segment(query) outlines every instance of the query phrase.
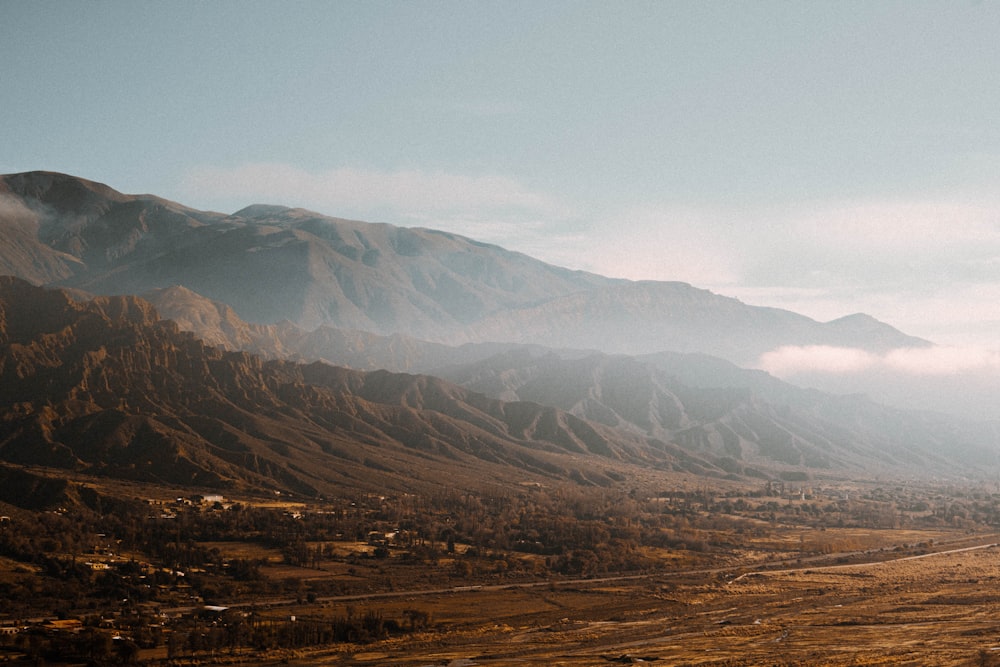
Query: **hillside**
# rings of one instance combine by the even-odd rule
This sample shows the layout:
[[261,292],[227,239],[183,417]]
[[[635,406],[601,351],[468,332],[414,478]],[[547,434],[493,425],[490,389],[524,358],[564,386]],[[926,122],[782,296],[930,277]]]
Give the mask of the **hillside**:
[[104,297],[80,304],[61,291],[47,291],[16,279],[0,278],[0,459],[6,462],[182,486],[267,489],[308,496],[354,490],[409,489],[480,483],[483,478],[499,481],[571,479],[583,484],[607,484],[631,466],[722,475],[712,463],[670,444],[614,431],[553,408],[525,402],[503,403],[432,377],[377,372],[363,373],[316,363],[306,366],[221,351],[179,331],[177,324],[159,319],[151,305],[135,297]]
[[[410,330],[425,337],[444,337],[455,328],[493,312],[608,282],[599,276],[566,270],[451,234],[330,218],[303,210],[269,206],[250,206],[232,215],[201,212],[151,196],[126,196],[100,184],[60,174],[36,172],[0,177],[0,192],[21,215],[4,219],[5,233],[33,251],[2,259],[8,272],[38,283],[77,287],[98,294],[138,293],[179,284],[233,307],[246,321],[272,323],[287,319],[307,328],[329,323],[381,333]],[[38,269],[34,254],[59,264],[46,271]]]
[[207,343],[232,351],[249,351],[270,359],[317,360],[361,370],[386,370],[409,372],[426,372],[434,368],[462,360],[475,361],[512,346],[508,344],[471,344],[459,347],[429,342],[402,334],[383,336],[363,331],[324,326],[311,330],[303,329],[286,320],[273,325],[251,324],[241,319],[230,306],[206,298],[180,286],[146,292],[141,296],[153,304],[162,317],[176,321],[182,330],[191,332]]

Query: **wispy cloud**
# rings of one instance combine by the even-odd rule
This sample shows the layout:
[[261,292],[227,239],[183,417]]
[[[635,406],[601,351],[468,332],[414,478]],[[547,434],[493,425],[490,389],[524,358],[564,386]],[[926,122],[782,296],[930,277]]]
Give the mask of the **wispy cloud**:
[[866,351],[858,349],[827,346],[784,346],[761,355],[757,367],[781,378],[787,378],[800,373],[820,372],[837,374],[854,373],[868,369],[878,363],[878,357]]
[[193,197],[243,199],[249,203],[284,202],[294,206],[314,208],[323,213],[336,215],[343,211],[387,210],[409,219],[432,219],[437,216],[462,216],[480,219],[498,213],[560,218],[568,214],[569,208],[555,198],[531,189],[516,179],[499,175],[474,176],[438,171],[403,170],[385,171],[347,167],[315,172],[282,163],[253,163],[230,168],[206,166],[193,169],[182,179],[181,188]]
[[0,219],[11,220],[16,220],[20,222],[35,220],[37,217],[37,213],[28,208],[18,198],[0,193]]
[[819,202],[791,207],[708,204],[684,205],[650,202],[610,214],[595,230],[604,231],[611,244],[602,243],[603,256],[596,261],[608,272],[635,278],[680,279],[739,296],[758,297],[762,303],[789,302],[829,304],[829,319],[861,309],[840,304],[882,294],[889,303],[901,293],[923,297],[935,294],[942,285],[993,283],[1000,260],[1000,199],[978,196],[946,198],[912,198]]
[[867,289],[871,291],[906,291],[924,294],[937,285],[983,279],[994,258],[1000,256],[1000,201],[994,197],[962,196],[814,203],[785,209],[733,211],[728,216],[735,236],[747,252],[740,283],[749,287]]

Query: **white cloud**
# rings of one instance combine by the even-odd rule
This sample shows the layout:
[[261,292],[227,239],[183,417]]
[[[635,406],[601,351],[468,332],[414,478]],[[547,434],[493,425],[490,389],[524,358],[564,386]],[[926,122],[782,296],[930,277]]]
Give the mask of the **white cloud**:
[[872,371],[897,373],[909,376],[954,376],[968,374],[1000,372],[1000,350],[969,347],[938,346],[923,348],[903,348],[892,350],[884,354],[876,354],[859,349],[827,346],[785,346],[762,355],[758,362],[757,367],[781,378],[788,379],[797,375],[817,373],[839,375],[855,374]]
[[814,242],[821,247],[855,251],[859,248],[878,251],[888,249],[898,252],[931,251],[936,254],[946,247],[986,241],[994,243],[1000,240],[999,218],[1000,202],[964,198],[892,199],[850,202],[825,206],[798,214],[796,226]]
[[839,305],[883,294],[888,304],[907,291],[910,299],[950,291],[956,283],[994,282],[1000,258],[1000,201],[989,198],[956,196],[951,198],[897,199],[813,203],[794,207],[751,207],[646,203],[612,214],[594,227],[602,253],[592,261],[602,272],[633,278],[686,280],[723,293],[782,302],[807,304],[806,312],[831,319],[863,308]]
[[820,372],[837,374],[854,373],[866,370],[878,363],[878,359],[875,355],[860,349],[825,346],[784,346],[766,353],[758,361],[757,367],[781,378],[787,378],[800,373],[813,372]]
[[768,243],[768,250],[752,253],[756,261],[748,266],[748,279],[761,286],[777,279],[783,286],[850,285],[879,290],[909,290],[919,294],[956,281],[981,280],[996,257],[1000,256],[1000,200],[956,196],[949,198],[847,202],[788,211],[777,215],[775,222],[751,225],[759,236],[746,238],[746,242],[760,250]]

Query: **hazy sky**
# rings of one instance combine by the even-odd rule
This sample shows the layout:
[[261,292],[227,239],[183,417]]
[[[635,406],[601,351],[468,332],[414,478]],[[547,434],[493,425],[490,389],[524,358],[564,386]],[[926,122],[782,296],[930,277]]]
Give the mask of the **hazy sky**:
[[155,193],[191,206],[228,212],[259,202],[307,207],[330,215],[451,230],[563,265],[627,278],[681,280],[753,303],[786,307],[823,320],[863,310],[906,331],[944,342],[994,345],[1000,320],[1000,1],[686,2],[372,2],[36,2],[0,0],[0,172],[52,169],[90,178],[128,193]]

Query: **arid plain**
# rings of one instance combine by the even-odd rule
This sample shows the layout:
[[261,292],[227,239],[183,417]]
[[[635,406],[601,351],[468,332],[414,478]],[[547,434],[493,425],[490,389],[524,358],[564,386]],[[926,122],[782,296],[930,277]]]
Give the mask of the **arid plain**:
[[[918,554],[902,549],[856,555],[852,564],[833,563],[827,558],[815,563],[746,570],[739,568],[547,584],[543,586],[492,586],[376,603],[388,613],[416,603],[433,614],[438,626],[406,639],[299,655],[294,664],[365,665],[573,665],[582,667],[620,663],[653,662],[676,665],[1000,665],[1000,596],[1000,552],[991,535],[977,535],[938,546],[941,550]],[[363,608],[364,602],[323,604],[323,610],[342,612],[345,604]]]

